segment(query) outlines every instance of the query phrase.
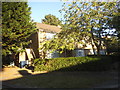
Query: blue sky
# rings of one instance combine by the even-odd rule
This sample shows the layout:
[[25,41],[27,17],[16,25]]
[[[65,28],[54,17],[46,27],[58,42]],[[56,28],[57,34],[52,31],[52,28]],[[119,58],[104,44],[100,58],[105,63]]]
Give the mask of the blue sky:
[[45,15],[51,14],[56,16],[57,18],[61,19],[62,17],[59,11],[61,8],[62,10],[62,3],[64,2],[28,2],[29,7],[31,7],[32,15],[31,13],[32,20],[34,20],[36,22],[41,22],[41,19],[44,19]]

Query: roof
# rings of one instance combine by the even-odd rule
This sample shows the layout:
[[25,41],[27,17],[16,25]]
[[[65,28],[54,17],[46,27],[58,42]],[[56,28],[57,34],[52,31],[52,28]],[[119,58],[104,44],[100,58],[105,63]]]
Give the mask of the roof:
[[36,23],[36,27],[39,29],[43,29],[43,31],[50,33],[59,33],[61,30],[59,27],[51,25],[40,23]]

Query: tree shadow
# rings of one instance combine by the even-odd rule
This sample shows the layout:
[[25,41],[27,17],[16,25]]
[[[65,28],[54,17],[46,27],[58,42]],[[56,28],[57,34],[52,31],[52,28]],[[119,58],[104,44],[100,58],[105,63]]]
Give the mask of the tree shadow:
[[55,72],[56,71],[52,72],[44,73],[42,74],[32,75],[28,73],[27,74],[26,76],[26,72],[22,71],[22,73],[20,72],[23,76],[22,78],[15,79],[4,81],[3,80],[3,85],[6,85],[10,87],[3,87],[3,89],[6,88],[4,89],[9,88],[7,89],[12,88],[20,88],[25,89],[23,88],[28,88],[32,89],[33,87],[33,90],[46,89],[50,88],[55,89],[62,88],[75,89],[73,88],[81,89],[86,90],[84,89],[91,90],[93,90],[91,89],[95,87],[94,86],[102,84],[105,82],[110,81],[112,81],[113,84],[118,84],[116,80],[112,79],[108,80],[110,78],[108,77],[113,78],[117,75],[115,75],[110,73],[104,73],[98,72],[100,73],[96,72],[97,73],[93,72],[57,72],[59,71]]
[[33,75],[26,70],[19,70],[18,73],[19,71],[19,75],[20,73],[23,77],[29,75]]

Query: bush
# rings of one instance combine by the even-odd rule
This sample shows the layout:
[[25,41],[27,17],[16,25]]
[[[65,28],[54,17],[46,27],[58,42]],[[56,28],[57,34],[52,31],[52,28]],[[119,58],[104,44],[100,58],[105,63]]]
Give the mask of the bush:
[[35,67],[35,71],[56,71],[54,70],[59,71],[102,71],[109,70],[112,64],[115,62],[114,57],[110,56],[100,56],[98,57],[94,56],[92,57],[74,57],[60,58],[44,59],[35,59],[34,61]]
[[109,54],[112,56],[120,56],[120,52],[113,52]]

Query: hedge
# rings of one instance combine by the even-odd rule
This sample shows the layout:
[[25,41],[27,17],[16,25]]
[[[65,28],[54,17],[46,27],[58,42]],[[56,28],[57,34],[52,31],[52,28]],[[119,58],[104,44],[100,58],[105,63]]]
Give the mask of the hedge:
[[74,57],[60,58],[44,59],[35,59],[34,62],[35,67],[35,71],[102,71],[109,70],[111,66],[115,60],[114,61],[113,57],[103,56],[99,57],[95,56],[96,57]]

